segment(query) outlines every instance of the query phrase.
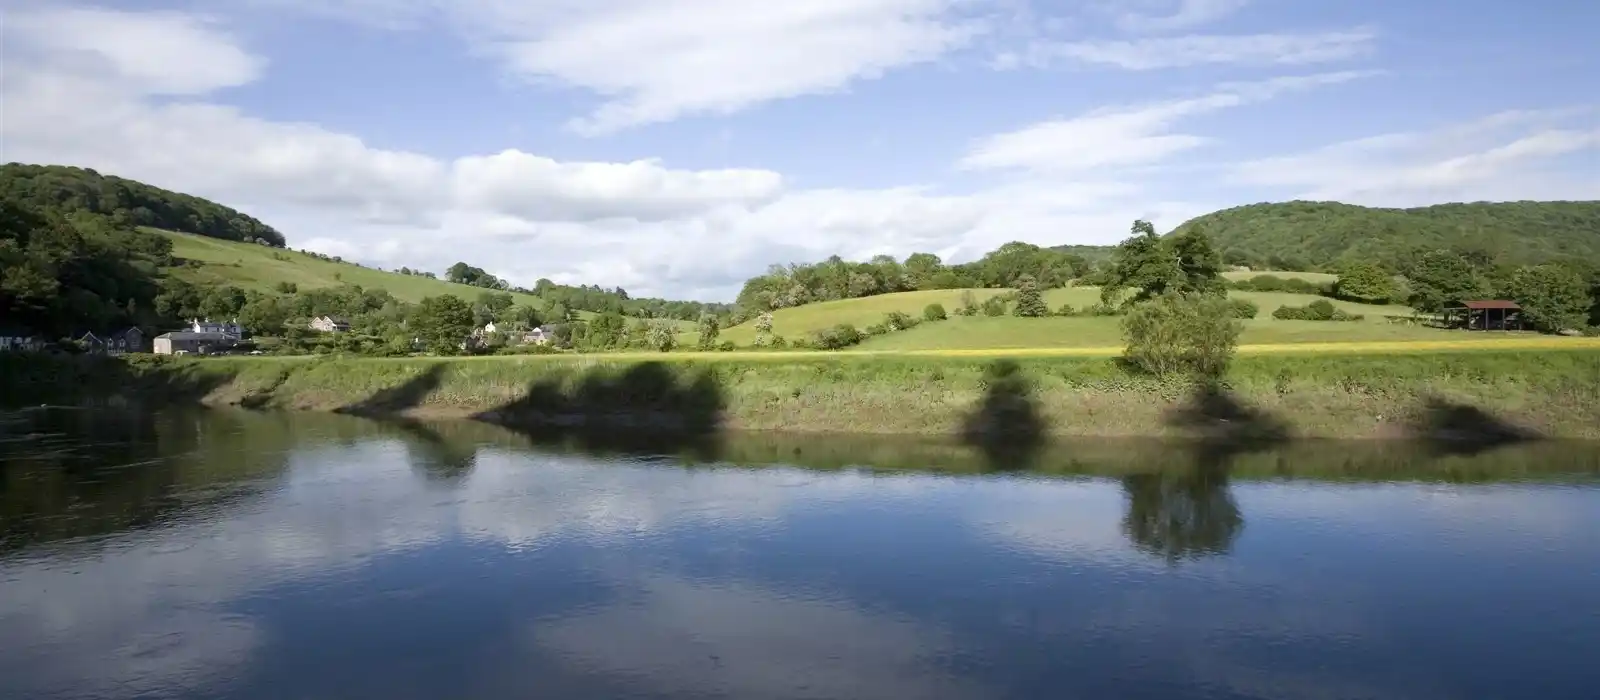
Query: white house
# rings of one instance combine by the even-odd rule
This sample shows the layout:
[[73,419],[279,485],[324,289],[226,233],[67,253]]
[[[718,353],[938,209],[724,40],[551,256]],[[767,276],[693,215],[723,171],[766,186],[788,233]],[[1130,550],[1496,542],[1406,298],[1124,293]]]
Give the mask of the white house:
[[200,320],[190,319],[190,332],[202,334],[217,334],[229,336],[234,340],[238,340],[242,338],[244,330],[237,322],[214,322],[208,319]]
[[350,328],[349,322],[341,318],[330,316],[320,316],[312,320],[309,325],[311,329],[323,332],[347,332]]

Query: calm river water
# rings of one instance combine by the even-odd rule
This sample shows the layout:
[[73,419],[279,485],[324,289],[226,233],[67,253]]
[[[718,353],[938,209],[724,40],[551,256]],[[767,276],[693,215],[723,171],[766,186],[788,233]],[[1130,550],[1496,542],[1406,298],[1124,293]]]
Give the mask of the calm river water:
[[768,436],[682,442],[534,436],[474,423],[375,422],[351,417],[220,412],[119,415],[81,411],[38,411],[0,416],[0,698],[752,698],[1541,698],[1600,698],[1600,445],[1543,444],[1462,455],[1401,444],[1298,444],[1244,455],[1147,442],[1057,444],[1031,457],[1029,469],[1011,469],[958,446],[915,440]]

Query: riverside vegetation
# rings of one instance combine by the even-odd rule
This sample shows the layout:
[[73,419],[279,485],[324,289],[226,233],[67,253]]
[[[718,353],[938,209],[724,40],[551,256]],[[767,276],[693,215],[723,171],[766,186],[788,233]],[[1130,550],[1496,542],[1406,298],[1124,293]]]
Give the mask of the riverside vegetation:
[[[1043,434],[1233,433],[1243,428],[1276,437],[1389,435],[1440,423],[1460,434],[1599,436],[1600,376],[1595,343],[1551,336],[1507,343],[1480,342],[1506,335],[1439,331],[1418,316],[1453,299],[1497,295],[1518,299],[1533,326],[1548,334],[1580,328],[1600,318],[1600,272],[1583,260],[1512,262],[1477,250],[1423,248],[1393,266],[1346,256],[1310,265],[1335,272],[1230,273],[1204,226],[1188,225],[1165,237],[1140,220],[1128,240],[1098,256],[1013,242],[972,263],[948,265],[928,254],[773,269],[748,283],[733,306],[632,299],[623,290],[541,284],[522,290],[463,262],[449,268],[443,280],[419,271],[380,272],[311,254],[337,282],[253,279],[251,288],[212,284],[184,270],[217,273],[220,258],[245,248],[294,270],[296,263],[269,227],[210,203],[81,170],[5,165],[0,303],[12,318],[58,334],[120,322],[154,326],[188,316],[237,317],[266,337],[263,347],[288,357],[185,360],[5,356],[5,397],[11,401],[197,400],[253,407],[328,409],[377,414],[437,413],[566,425],[630,424],[681,429],[772,429],[1006,435],[1016,445]],[[555,345],[517,350],[558,356],[449,360],[418,356],[418,341],[430,356],[514,351],[496,342],[460,343],[488,320],[513,327],[549,324],[557,330]],[[1330,356],[1274,356],[1260,351],[1284,343],[1323,343],[1366,339]],[[339,279],[352,270],[407,282],[407,298]],[[303,319],[324,314],[348,316],[355,333],[319,334],[304,331]],[[174,253],[203,248],[213,260],[197,267]],[[474,289],[475,301],[426,290]],[[138,225],[189,226],[188,232],[155,231]],[[994,362],[996,353],[1035,358]],[[1455,353],[1457,342],[1484,349]],[[633,350],[655,355],[594,354]]]

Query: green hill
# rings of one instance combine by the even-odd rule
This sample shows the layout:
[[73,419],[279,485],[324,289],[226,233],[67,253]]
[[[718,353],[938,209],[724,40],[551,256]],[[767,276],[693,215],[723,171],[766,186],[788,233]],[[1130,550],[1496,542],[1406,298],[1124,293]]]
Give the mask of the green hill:
[[[419,276],[378,270],[346,262],[337,262],[294,251],[204,237],[190,234],[151,230],[171,241],[174,266],[168,269],[169,274],[192,283],[203,285],[233,285],[247,290],[272,291],[279,283],[291,283],[304,290],[351,284],[387,290],[395,298],[414,303],[425,297],[450,294],[470,300],[486,289]],[[517,303],[531,304],[536,298],[531,295],[511,292]]]
[[279,248],[286,244],[283,235],[261,221],[235,210],[208,200],[113,176],[102,175],[94,170],[67,166],[10,163],[0,167],[0,197],[38,210],[58,213],[83,212],[106,216],[117,227],[149,227],[235,241],[257,242]]
[[1372,208],[1332,202],[1293,201],[1240,206],[1200,216],[1179,226],[1174,233],[1200,225],[1229,262],[1283,268],[1326,267],[1341,259],[1388,260],[1410,257],[1420,250],[1444,248],[1481,252],[1506,264],[1535,264],[1564,260],[1600,260],[1600,201],[1458,203],[1408,209]]

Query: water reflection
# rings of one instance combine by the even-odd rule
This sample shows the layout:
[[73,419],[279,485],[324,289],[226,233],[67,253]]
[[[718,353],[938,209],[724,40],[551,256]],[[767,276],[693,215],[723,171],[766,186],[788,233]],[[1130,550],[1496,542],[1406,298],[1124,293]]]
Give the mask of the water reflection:
[[1169,562],[1228,553],[1244,525],[1244,519],[1230,491],[1225,468],[1213,463],[1182,470],[1129,475],[1120,479],[1129,500],[1122,528],[1135,546]]
[[597,456],[584,450],[588,438],[544,441],[479,423],[377,422],[352,417],[234,413],[123,416],[71,413],[13,417],[0,428],[5,548],[0,554],[0,697],[726,697],[730,698],[895,697],[1444,697],[1582,697],[1586,653],[1600,638],[1599,587],[1599,448],[1549,443],[1444,459],[1401,445],[1292,445],[1232,456],[1172,443],[1093,443],[1039,447],[1032,471],[996,473],[983,452],[953,444],[856,438],[724,440],[714,456]]

